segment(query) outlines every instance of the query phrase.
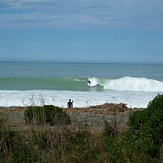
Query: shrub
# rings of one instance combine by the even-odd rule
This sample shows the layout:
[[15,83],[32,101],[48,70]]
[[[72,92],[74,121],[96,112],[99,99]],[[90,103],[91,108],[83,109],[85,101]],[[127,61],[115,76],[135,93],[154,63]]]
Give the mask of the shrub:
[[10,130],[8,129],[7,120],[6,118],[1,118],[0,116],[0,154],[9,150],[12,140],[16,132],[14,130]]
[[51,105],[45,105],[42,107],[30,107],[25,111],[24,116],[24,121],[25,119],[26,123],[30,123],[39,124],[39,125],[47,123],[51,125],[64,124],[70,124],[71,122],[71,120],[68,114],[64,111],[62,110],[64,109]]
[[66,136],[66,138],[67,140],[63,143],[65,147],[66,142],[68,142],[65,153],[66,151],[67,153],[69,158],[69,162],[76,162],[80,163],[87,162],[103,162],[102,159],[101,157],[100,159],[101,153],[101,149],[102,151],[101,144],[99,137],[98,137],[94,135],[89,131],[86,129],[82,130],[82,129],[80,130],[72,133]]
[[0,162],[8,162],[8,155],[10,152],[12,145],[13,140],[17,133],[16,131],[10,128],[9,129],[7,118],[3,117],[0,117]]
[[50,124],[50,125],[63,124],[71,124],[71,120],[68,114],[64,111],[63,110],[62,108],[51,105],[45,105],[44,108],[45,108],[46,122]]
[[45,112],[43,107],[38,107],[34,106],[36,107],[30,107],[25,111],[24,115],[24,119],[26,123],[30,123],[43,124],[45,123]]
[[39,152],[37,148],[35,148],[34,144],[29,135],[27,134],[29,133],[24,133],[21,131],[17,131],[17,133],[14,137],[12,141],[10,150],[9,152],[11,156],[10,155],[11,159],[10,162],[18,163],[19,162],[40,162],[41,158],[39,157],[42,157],[38,155],[41,154],[37,152]]
[[148,106],[146,109],[137,111],[135,112],[130,116],[128,124],[129,124],[131,131],[136,135],[139,142],[138,143],[139,148],[141,148],[142,145],[143,147],[143,151],[153,157],[159,157],[159,153],[160,147],[163,141],[163,95],[157,95],[148,105]]
[[4,117],[0,117],[0,131],[2,131],[5,127],[5,126],[7,119]]

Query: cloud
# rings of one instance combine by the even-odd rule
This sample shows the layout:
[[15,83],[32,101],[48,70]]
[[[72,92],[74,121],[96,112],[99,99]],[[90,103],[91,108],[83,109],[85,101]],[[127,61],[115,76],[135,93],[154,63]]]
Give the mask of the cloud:
[[163,1],[161,0],[99,0],[45,0],[4,0],[6,1],[0,0],[0,10],[1,8],[0,17],[0,28],[24,28],[34,27],[38,28],[43,27],[43,28],[50,27],[52,28],[58,26],[64,27],[69,26],[98,26],[120,28],[154,28],[163,28],[163,24],[161,22],[163,19],[163,10],[162,12],[163,5]]

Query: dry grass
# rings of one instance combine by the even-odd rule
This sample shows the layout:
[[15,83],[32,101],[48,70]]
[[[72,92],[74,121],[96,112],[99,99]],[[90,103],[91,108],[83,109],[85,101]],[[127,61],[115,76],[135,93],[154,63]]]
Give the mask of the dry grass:
[[[72,120],[72,124],[68,126],[70,127],[68,128],[81,128],[86,127],[92,131],[93,132],[102,132],[104,128],[104,118],[109,122],[117,121],[119,122],[118,126],[118,130],[119,130],[123,131],[127,129],[127,125],[126,125],[129,116],[135,109],[128,108],[125,104],[119,103],[121,104],[106,103],[102,105],[92,106],[85,108],[63,108],[63,110],[67,112],[70,116]],[[0,108],[0,114],[7,117],[10,123],[13,127],[20,128],[29,128],[29,126],[25,123],[23,118],[24,114],[24,111],[29,107],[12,107],[6,108],[2,107],[4,108]],[[42,127],[37,127],[40,128]]]
[[[108,139],[109,145],[103,144],[106,138],[103,133],[104,133],[104,129],[105,123],[111,124],[116,132],[127,130],[127,123],[129,115],[136,109],[127,108],[125,104],[111,104],[107,103],[102,105],[92,106],[85,108],[63,108],[70,116],[72,120],[72,124],[68,125],[49,126],[49,125],[40,126],[36,125],[29,125],[25,124],[23,117],[25,111],[28,107],[20,107],[0,108],[0,115],[6,116],[9,121],[10,127],[17,130],[16,137],[17,141],[15,143],[14,148],[17,152],[15,154],[15,158],[13,158],[14,152],[10,157],[6,156],[8,160],[11,157],[12,160],[16,159],[22,155],[22,158],[25,159],[34,155],[39,156],[38,161],[39,159],[43,162],[88,162],[88,160],[91,162],[110,162],[111,154],[105,149],[110,149],[112,152],[114,149],[113,143]],[[30,153],[23,153],[23,151],[28,150]],[[115,159],[119,160],[120,155],[116,154],[118,156]],[[162,162],[162,150],[160,156]],[[17,147],[20,147],[20,152]],[[113,159],[115,154],[113,152]],[[114,138],[110,140],[114,141]],[[123,150],[123,144],[121,147]],[[153,158],[151,162],[154,162]],[[157,159],[155,162],[159,162]],[[125,157],[127,155],[122,155]],[[32,150],[30,151],[28,149]]]

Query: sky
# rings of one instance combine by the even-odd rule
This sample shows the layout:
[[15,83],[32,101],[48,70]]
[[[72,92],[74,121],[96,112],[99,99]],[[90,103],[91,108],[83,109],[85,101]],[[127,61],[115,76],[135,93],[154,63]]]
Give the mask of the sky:
[[84,62],[115,63],[146,63],[163,64],[163,0],[0,0],[0,61],[37,62]]

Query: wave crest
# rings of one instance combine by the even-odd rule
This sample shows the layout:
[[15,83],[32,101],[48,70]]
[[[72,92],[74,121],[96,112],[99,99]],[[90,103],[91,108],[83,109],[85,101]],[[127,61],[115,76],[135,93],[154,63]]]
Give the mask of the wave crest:
[[135,91],[139,91],[156,92],[162,92],[163,90],[163,82],[152,79],[145,78],[135,77],[126,76],[118,79],[105,79],[93,78],[95,77],[87,79],[91,82],[89,85],[92,86],[100,85],[103,86],[104,89],[117,90]]

